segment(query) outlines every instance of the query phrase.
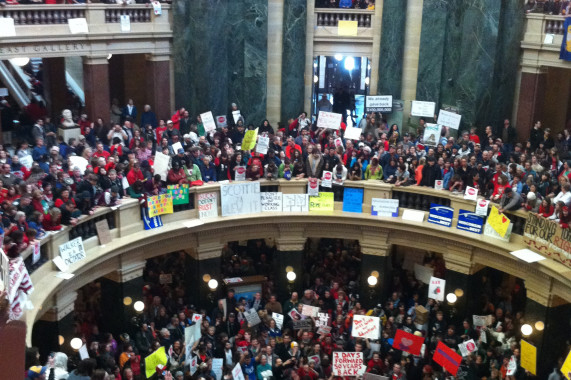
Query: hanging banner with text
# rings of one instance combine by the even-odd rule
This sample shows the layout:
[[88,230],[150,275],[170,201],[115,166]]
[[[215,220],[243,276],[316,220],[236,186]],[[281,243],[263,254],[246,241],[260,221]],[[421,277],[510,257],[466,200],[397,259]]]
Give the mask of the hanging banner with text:
[[251,182],[245,183],[225,184],[220,186],[222,212],[222,216],[229,216],[255,213],[259,213],[261,210],[260,182]]
[[365,113],[374,112],[388,113],[392,112],[393,99],[392,95],[388,95],[384,96],[366,96],[365,101]]
[[65,265],[70,265],[78,261],[82,260],[86,258],[86,254],[81,237],[78,237],[59,246],[60,255],[64,261]]
[[571,229],[562,229],[558,223],[536,215],[532,213],[528,213],[524,231],[523,241],[532,249],[541,254],[546,255],[558,261],[571,268]]

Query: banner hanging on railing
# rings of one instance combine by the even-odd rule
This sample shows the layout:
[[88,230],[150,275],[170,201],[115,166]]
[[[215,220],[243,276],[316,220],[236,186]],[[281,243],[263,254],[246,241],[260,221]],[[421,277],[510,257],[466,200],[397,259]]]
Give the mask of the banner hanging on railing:
[[167,188],[168,193],[172,198],[173,205],[189,204],[189,184],[182,184],[180,185],[168,185]]
[[558,223],[536,215],[532,213],[528,213],[524,231],[523,241],[533,250],[547,256],[559,261],[571,269],[571,229],[562,229]]
[[173,199],[168,193],[159,195],[147,197],[147,204],[149,211],[149,217],[154,217],[160,215],[173,213]]

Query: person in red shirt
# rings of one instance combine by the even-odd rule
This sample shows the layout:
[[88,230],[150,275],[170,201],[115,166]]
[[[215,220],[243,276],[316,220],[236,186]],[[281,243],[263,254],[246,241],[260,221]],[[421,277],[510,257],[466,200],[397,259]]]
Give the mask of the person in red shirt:
[[301,147],[297,144],[295,144],[294,138],[290,137],[289,137],[287,141],[287,145],[285,149],[285,153],[287,157],[291,160],[292,160],[294,156],[293,152],[295,150],[299,151],[300,154],[303,154]]
[[129,184],[129,185],[133,185],[137,180],[144,181],[144,177],[142,171],[140,170],[140,166],[139,162],[135,162],[132,168],[128,173],[127,176],[127,180]]
[[98,158],[103,157],[106,161],[110,155],[110,153],[104,150],[103,144],[99,142],[96,145],[96,150],[93,154],[93,156]]
[[[180,121],[184,116],[186,109],[183,107],[173,114],[171,118],[173,125],[174,129],[180,130]],[[156,139],[159,140],[161,139]]]
[[366,372],[370,372],[374,371],[374,373],[380,374],[385,373],[385,365],[383,359],[381,359],[380,355],[378,352],[374,352],[373,355],[372,359],[368,361]]
[[476,133],[477,128],[475,127],[471,127],[469,136],[469,140],[473,142],[475,144],[480,144],[480,139],[478,135]]

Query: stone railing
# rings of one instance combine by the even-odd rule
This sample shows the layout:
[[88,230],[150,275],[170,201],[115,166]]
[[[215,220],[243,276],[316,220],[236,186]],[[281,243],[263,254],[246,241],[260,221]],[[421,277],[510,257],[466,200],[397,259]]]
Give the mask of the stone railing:
[[319,9],[315,9],[316,22],[316,26],[333,27],[337,27],[339,21],[358,21],[358,27],[367,28],[372,28],[372,17],[375,11],[345,9]]
[[525,31],[521,45],[523,52],[521,60],[523,71],[536,72],[546,67],[552,67],[571,68],[571,62],[558,59],[563,38],[563,29],[565,16],[549,15],[530,13],[525,16]]
[[45,5],[25,5],[11,6],[0,8],[0,17],[10,17],[14,19],[14,25],[45,25],[66,24],[68,19],[77,18],[86,18],[87,9],[86,6],[68,5]]
[[544,22],[545,26],[544,29],[545,33],[549,34],[564,35],[564,16],[545,15]]
[[126,15],[130,16],[130,22],[143,23],[147,22],[151,22],[152,18],[152,8],[139,6],[137,7],[128,7],[122,6],[118,8],[105,9],[105,19],[106,23],[119,23],[122,15]]

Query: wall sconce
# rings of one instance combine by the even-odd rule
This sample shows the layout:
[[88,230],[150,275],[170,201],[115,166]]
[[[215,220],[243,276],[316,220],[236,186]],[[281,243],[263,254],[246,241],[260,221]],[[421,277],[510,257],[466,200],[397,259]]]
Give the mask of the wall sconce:
[[367,280],[369,286],[371,287],[375,287],[377,285],[378,281],[377,277],[370,275]]
[[294,272],[294,268],[291,266],[287,266],[286,269],[286,278],[288,282],[287,286],[289,294],[291,295],[293,291],[294,284],[297,277],[296,273]]
[[456,303],[457,299],[457,295],[454,293],[449,293],[448,295],[447,293],[446,299],[449,304],[454,305]]
[[70,346],[76,351],[77,351],[83,346],[83,342],[82,339],[75,337],[77,338],[73,338],[70,342]]
[[124,297],[123,302],[124,305],[127,306],[131,305],[132,303],[133,302],[131,297]]
[[376,291],[376,287],[378,284],[379,271],[372,271],[370,275],[367,279],[367,281],[369,288],[369,299],[372,301],[375,296]]
[[529,336],[532,334],[533,330],[532,326],[528,324],[525,324],[521,326],[521,331],[524,336]]
[[458,288],[454,291],[454,294],[459,298],[463,296],[464,295],[464,291],[462,289]]
[[138,301],[134,303],[134,308],[137,313],[142,313],[144,310],[145,306],[144,302],[140,301]]
[[319,81],[319,77],[316,75],[314,75],[313,79],[315,84],[316,83]]
[[63,346],[64,342],[65,344],[65,339],[61,334],[60,336],[59,334],[58,339],[59,346]]
[[537,321],[535,324],[535,326],[536,330],[541,331],[543,331],[545,327],[544,322],[540,321]]
[[297,276],[295,272],[293,271],[289,271],[291,272],[287,272],[286,277],[289,283],[294,283]]
[[217,289],[218,285],[218,281],[215,279],[210,279],[208,282],[208,286],[211,291],[215,291]]

